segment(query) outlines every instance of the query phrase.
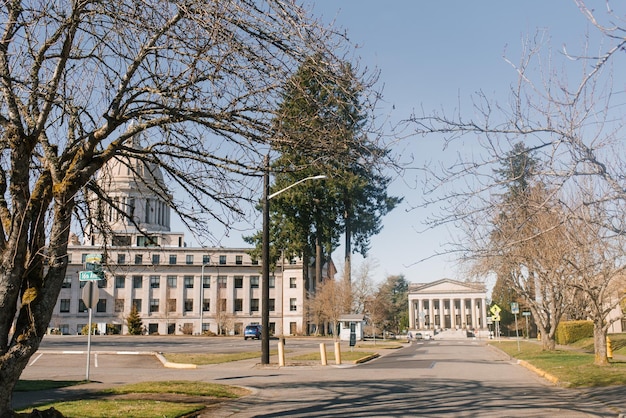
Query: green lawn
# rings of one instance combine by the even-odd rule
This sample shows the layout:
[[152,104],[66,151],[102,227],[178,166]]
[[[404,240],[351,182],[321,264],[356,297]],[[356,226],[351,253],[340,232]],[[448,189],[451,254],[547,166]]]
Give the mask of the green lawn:
[[562,349],[551,352],[542,350],[541,345],[535,342],[520,341],[520,351],[518,351],[518,345],[516,341],[491,342],[492,346],[500,349],[515,358],[522,360],[556,377],[562,384],[574,387],[593,386],[626,385],[626,361],[612,360],[609,366],[594,366],[594,353]]
[[[91,399],[85,399],[50,403],[36,406],[39,411],[54,408],[68,418],[74,417],[79,418],[131,417],[136,418],[167,417],[171,418],[186,417],[205,408],[207,404],[211,404],[223,399],[234,399],[249,393],[246,389],[225,385],[192,381],[164,381],[162,382],[146,382],[121,386],[94,394]],[[30,413],[34,408],[29,408],[17,412],[21,414]],[[188,397],[195,397],[191,401]]]

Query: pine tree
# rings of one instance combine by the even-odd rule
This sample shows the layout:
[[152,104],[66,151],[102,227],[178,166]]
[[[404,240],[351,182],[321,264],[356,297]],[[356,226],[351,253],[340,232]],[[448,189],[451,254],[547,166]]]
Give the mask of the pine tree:
[[127,321],[128,333],[130,335],[141,335],[143,332],[143,325],[142,320],[134,304],[131,311],[126,320]]

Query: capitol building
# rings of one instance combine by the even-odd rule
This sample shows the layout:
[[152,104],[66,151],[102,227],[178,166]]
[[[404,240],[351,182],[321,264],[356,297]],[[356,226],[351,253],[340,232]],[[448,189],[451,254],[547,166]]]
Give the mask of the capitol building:
[[[101,234],[86,232],[82,241],[73,234],[68,249],[69,263],[64,282],[50,324],[50,330],[64,334],[78,334],[88,323],[88,310],[82,295],[86,282],[79,279],[79,272],[85,270],[85,263],[96,255],[101,257],[106,279],[97,281],[97,292],[92,309],[92,323],[96,325],[99,333],[128,333],[126,319],[134,306],[140,315],[146,334],[182,334],[195,335],[205,333],[241,335],[246,325],[261,323],[262,300],[261,293],[261,266],[258,260],[251,258],[246,248],[218,248],[186,247],[184,233],[170,231],[170,210],[165,198],[154,191],[162,188],[150,186],[164,181],[158,168],[142,161],[129,159],[122,161],[113,161],[99,172],[97,179],[99,185],[119,208],[124,208],[128,216],[123,216],[105,204],[104,215],[112,230],[105,237]],[[296,335],[306,333],[305,307],[307,291],[301,259],[278,260],[275,270],[270,273],[270,332],[277,335]]]

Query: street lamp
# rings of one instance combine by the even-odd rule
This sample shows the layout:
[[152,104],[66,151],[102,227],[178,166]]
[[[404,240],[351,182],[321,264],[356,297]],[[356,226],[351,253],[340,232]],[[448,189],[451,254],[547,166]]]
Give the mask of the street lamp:
[[261,364],[269,364],[270,357],[269,340],[269,279],[270,275],[269,262],[270,258],[269,253],[269,247],[270,243],[269,234],[269,201],[280,194],[293,187],[305,181],[326,178],[325,175],[310,176],[302,179],[274,193],[269,194],[269,156],[265,156],[265,163],[264,181],[263,198],[262,251],[262,263],[263,267],[262,272],[262,327],[261,331],[262,349]]

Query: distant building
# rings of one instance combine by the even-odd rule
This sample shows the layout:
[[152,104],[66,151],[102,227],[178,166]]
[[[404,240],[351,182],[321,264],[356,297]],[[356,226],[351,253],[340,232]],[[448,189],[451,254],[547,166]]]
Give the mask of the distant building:
[[[261,323],[261,264],[249,256],[246,248],[193,248],[185,246],[184,234],[170,231],[170,211],[164,199],[158,195],[150,185],[163,180],[160,169],[138,160],[134,161],[115,162],[102,169],[97,179],[107,193],[132,218],[133,223],[107,205],[100,209],[112,228],[103,263],[107,279],[98,282],[98,303],[93,308],[93,321],[101,332],[127,333],[126,319],[133,306],[137,308],[147,333],[170,334],[198,334],[208,332],[240,335],[247,324]],[[66,334],[77,334],[88,324],[88,311],[81,297],[86,281],[79,281],[79,274],[90,254],[103,254],[104,235],[88,230],[82,244],[74,234],[68,249],[69,267],[49,326]],[[270,279],[270,332],[279,335],[292,335],[306,333],[305,307],[307,292],[301,259],[279,261]]]
[[483,283],[461,282],[449,279],[443,279],[429,283],[413,283],[409,285],[408,297],[409,301],[409,329],[421,330],[434,329],[487,329],[487,314],[486,287]]

